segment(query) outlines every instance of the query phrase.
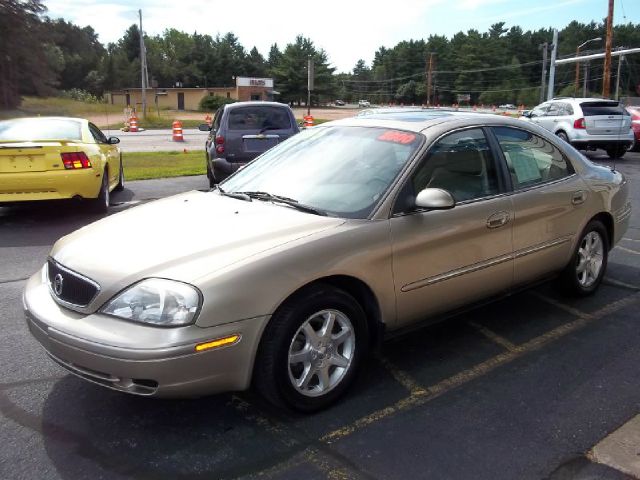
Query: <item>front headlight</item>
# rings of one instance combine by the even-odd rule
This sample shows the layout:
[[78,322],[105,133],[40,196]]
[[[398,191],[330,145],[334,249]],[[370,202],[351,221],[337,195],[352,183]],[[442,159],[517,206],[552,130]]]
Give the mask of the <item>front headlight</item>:
[[164,327],[183,326],[194,322],[200,309],[201,301],[201,295],[196,288],[188,284],[171,280],[156,278],[150,278],[135,284],[118,294],[101,309],[102,313],[125,319]]

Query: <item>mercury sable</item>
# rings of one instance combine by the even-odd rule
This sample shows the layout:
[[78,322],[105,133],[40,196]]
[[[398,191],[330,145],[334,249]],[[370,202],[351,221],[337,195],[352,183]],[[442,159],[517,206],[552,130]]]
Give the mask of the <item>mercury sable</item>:
[[138,395],[171,397],[203,395],[254,387],[271,402],[297,410],[312,411],[328,406],[346,392],[371,349],[390,331],[435,321],[450,313],[549,277],[558,277],[559,286],[573,295],[592,295],[603,279],[609,250],[623,236],[631,216],[627,182],[621,173],[592,163],[566,143],[538,126],[499,116],[472,115],[414,119],[407,121],[362,118],[337,121],[310,129],[273,148],[209,192],[194,191],[137,207],[105,218],[64,237],[55,244],[44,267],[28,280],[23,299],[29,329],[53,360],[80,377],[109,388]]

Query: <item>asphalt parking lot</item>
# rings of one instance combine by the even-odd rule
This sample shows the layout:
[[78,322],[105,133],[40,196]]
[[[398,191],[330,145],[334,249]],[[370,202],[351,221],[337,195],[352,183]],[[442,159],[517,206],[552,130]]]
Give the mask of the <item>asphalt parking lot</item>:
[[[0,208],[0,317],[4,331],[0,339],[0,479],[128,479],[215,479],[220,478],[353,479],[569,479],[630,478],[618,470],[592,461],[591,448],[640,412],[640,156],[630,153],[616,165],[629,177],[634,214],[625,239],[611,252],[607,277],[597,296],[579,300],[562,298],[548,283],[438,324],[386,342],[343,402],[312,417],[276,411],[249,392],[178,401],[146,399],[113,392],[73,377],[49,360],[25,327],[20,297],[27,277],[40,268],[56,239],[100,217],[87,214],[76,203]],[[126,191],[112,195],[113,212],[178,192],[207,186],[206,177],[188,177],[127,183]],[[610,164],[600,154],[591,155],[596,162]]]

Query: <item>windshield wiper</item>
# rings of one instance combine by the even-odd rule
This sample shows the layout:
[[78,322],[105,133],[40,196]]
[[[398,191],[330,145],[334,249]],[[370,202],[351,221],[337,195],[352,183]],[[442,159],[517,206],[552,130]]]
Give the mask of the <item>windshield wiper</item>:
[[242,192],[225,192],[220,186],[216,186],[221,195],[227,196],[233,198],[251,202],[252,200],[250,196]]
[[271,193],[260,191],[246,191],[244,192],[233,192],[238,195],[245,195],[250,198],[255,198],[261,200],[283,203],[305,212],[323,216],[327,216],[326,212],[311,206],[303,204],[296,200],[288,197],[270,194]]
[[281,127],[270,125],[268,126],[266,126],[262,127],[258,133],[259,134],[260,134],[268,130],[277,130],[281,129]]

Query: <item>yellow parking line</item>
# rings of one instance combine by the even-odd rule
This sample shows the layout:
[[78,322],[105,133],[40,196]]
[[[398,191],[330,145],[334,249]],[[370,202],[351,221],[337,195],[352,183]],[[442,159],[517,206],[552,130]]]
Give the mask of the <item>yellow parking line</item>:
[[473,327],[490,340],[506,349],[507,350],[512,352],[520,350],[520,347],[514,344],[507,339],[501,336],[489,329],[475,322],[469,322],[469,325]]
[[428,393],[420,396],[412,395],[395,403],[395,404],[372,413],[323,436],[320,440],[329,444],[333,443],[361,429],[401,411],[406,411],[426,403],[457,387],[482,376],[501,366],[511,362],[527,353],[534,351],[570,333],[575,331],[592,322],[635,303],[640,300],[640,293],[636,293],[606,306],[592,314],[581,313],[578,319],[560,326],[521,345],[518,350],[505,352],[487,360],[425,389]]
[[605,277],[604,279],[604,283],[607,284],[617,286],[634,290],[640,290],[640,286],[635,285],[623,282],[609,277]]
[[588,319],[591,318],[591,315],[585,312],[580,311],[580,310],[565,304],[545,295],[535,291],[530,292],[535,296],[549,304],[554,306],[580,318],[584,318]]
[[615,248],[623,251],[637,255],[640,255],[640,251],[638,251],[620,246],[621,245],[617,245]]
[[394,379],[410,392],[411,395],[425,395],[427,392],[424,387],[420,386],[416,380],[412,378],[409,374],[401,370],[394,365],[386,358],[380,358],[379,361],[382,366],[389,372]]

